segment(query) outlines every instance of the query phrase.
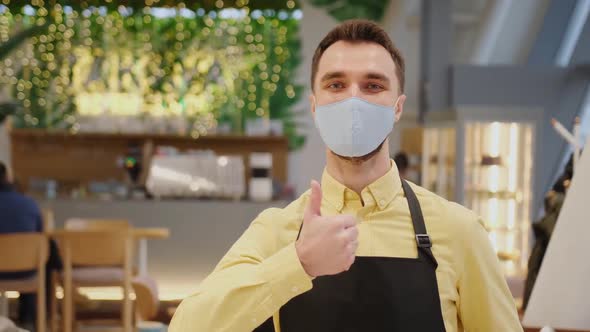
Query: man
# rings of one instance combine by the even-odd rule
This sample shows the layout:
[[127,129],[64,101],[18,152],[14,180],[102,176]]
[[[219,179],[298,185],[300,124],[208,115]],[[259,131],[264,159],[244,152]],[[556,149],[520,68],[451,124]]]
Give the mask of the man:
[[388,136],[402,114],[404,103],[404,60],[385,32],[373,22],[354,20],[339,25],[322,40],[313,57],[311,108],[317,127],[327,147],[327,162],[321,183],[312,180],[310,190],[284,209],[269,209],[260,214],[220,262],[212,274],[203,281],[196,293],[183,301],[171,323],[170,331],[350,331],[522,331],[514,304],[485,231],[475,214],[459,205],[449,202],[417,186],[401,180],[396,166],[388,157]]
[[41,232],[43,228],[40,210],[34,200],[21,194],[14,190],[10,180],[8,169],[4,163],[0,162],[0,233],[33,232]]
[[[7,167],[0,161],[0,234],[10,233],[31,232],[42,232],[43,228],[41,213],[36,203],[31,199],[15,191],[11,185]],[[33,325],[36,315],[36,298],[34,294],[24,294],[20,297],[19,310],[19,321],[24,324]],[[34,271],[26,272],[10,272],[0,273],[0,279],[12,279],[25,278],[34,275]]]

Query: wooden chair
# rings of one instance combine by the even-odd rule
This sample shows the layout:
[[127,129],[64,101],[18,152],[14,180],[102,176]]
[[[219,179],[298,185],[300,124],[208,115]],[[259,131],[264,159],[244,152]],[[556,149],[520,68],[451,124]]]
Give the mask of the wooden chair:
[[136,295],[136,321],[148,321],[157,316],[160,302],[159,303],[158,289],[157,284],[154,280],[147,276],[135,276],[132,282],[133,288]]
[[124,331],[128,332],[132,330],[133,313],[130,295],[131,289],[133,253],[134,243],[129,222],[122,220],[93,220],[75,219],[66,221],[65,230],[54,232],[57,238],[64,263],[63,283],[64,291],[63,311],[64,327],[64,332],[70,332],[75,318],[73,306],[73,291],[75,287],[107,287],[118,286],[123,288],[123,303],[122,318]]
[[[157,315],[159,307],[158,287],[156,281],[145,275],[137,275],[134,268],[132,283],[133,290],[136,296],[136,322],[141,321],[149,320],[153,318]],[[80,219],[76,218],[67,220],[65,224],[65,229],[72,230],[117,230],[132,229],[131,225],[127,220],[111,219]],[[151,155],[151,152],[143,154],[146,155]]]
[[46,304],[45,267],[48,257],[48,240],[45,234],[39,233],[15,233],[0,235],[0,253],[2,253],[2,259],[0,259],[0,272],[36,271],[35,275],[29,278],[9,280],[0,280],[0,292],[11,291],[15,291],[28,293],[33,292],[37,292],[37,326],[36,328],[38,332],[45,332],[47,323],[46,318]]
[[[55,332],[57,331],[57,296],[56,292],[57,284],[57,277],[56,273],[49,271],[50,275],[45,277],[51,278],[51,282],[49,284],[51,288],[48,294],[51,294],[50,305],[50,331]],[[44,234],[50,234],[55,228],[55,219],[53,210],[49,208],[42,208],[41,211],[43,227]],[[48,256],[52,255],[51,254],[50,249],[49,247]]]

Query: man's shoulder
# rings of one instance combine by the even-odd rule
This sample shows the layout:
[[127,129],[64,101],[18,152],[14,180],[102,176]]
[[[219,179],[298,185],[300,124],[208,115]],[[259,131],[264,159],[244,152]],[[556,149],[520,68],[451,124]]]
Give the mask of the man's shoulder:
[[422,206],[426,206],[426,214],[439,216],[439,220],[449,226],[453,226],[461,228],[472,228],[468,226],[480,227],[481,223],[480,219],[476,213],[462,205],[448,200],[422,187],[412,183],[410,184]]
[[263,222],[271,222],[276,225],[282,227],[288,227],[301,224],[305,208],[309,195],[309,190],[283,208],[279,208],[275,207],[266,209],[260,213],[257,219]]

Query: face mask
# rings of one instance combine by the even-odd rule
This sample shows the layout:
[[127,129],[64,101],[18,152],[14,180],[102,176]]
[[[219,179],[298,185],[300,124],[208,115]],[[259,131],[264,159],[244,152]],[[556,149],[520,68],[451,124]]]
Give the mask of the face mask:
[[316,107],[315,116],[315,122],[318,129],[323,140],[329,149],[340,156],[351,157],[358,157],[366,155],[373,151],[383,142],[393,129],[395,108],[374,104],[357,97],[352,97],[339,102],[329,104]]

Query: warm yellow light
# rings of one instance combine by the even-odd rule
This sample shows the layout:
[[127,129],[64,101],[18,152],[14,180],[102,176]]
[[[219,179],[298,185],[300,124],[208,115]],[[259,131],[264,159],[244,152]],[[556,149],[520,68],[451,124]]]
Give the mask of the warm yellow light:
[[500,152],[500,123],[498,122],[494,122],[490,124],[489,129],[490,129],[488,137],[488,151],[490,155],[490,156],[495,157],[499,156]]
[[488,220],[489,224],[492,228],[498,226],[498,199],[496,198],[490,198],[488,201]]
[[12,299],[16,299],[20,297],[20,296],[19,292],[13,291],[8,291],[4,292],[4,294],[7,298]]
[[508,206],[508,214],[507,227],[510,229],[514,229],[516,225],[516,203],[514,199],[511,199],[507,202]]
[[516,192],[517,182],[518,160],[518,148],[519,150],[518,141],[518,127],[516,123],[511,123],[510,126],[509,143],[510,141],[509,149],[508,168],[509,166],[508,179],[508,190],[511,192]]
[[495,193],[499,191],[500,171],[500,166],[496,165],[490,165],[488,169],[488,187],[489,191]]

